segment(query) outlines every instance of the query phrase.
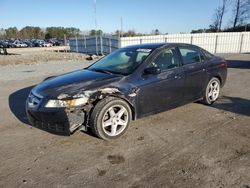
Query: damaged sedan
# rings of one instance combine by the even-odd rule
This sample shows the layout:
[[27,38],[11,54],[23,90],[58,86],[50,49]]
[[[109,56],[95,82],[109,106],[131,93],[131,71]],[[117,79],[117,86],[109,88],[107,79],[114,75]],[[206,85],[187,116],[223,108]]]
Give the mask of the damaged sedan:
[[160,43],[158,44],[145,44],[121,48],[99,60],[90,66],[86,68],[54,77],[48,79],[33,88],[28,97],[26,106],[27,116],[31,124],[34,126],[47,131],[60,134],[69,135],[73,133],[77,130],[90,130],[98,137],[107,140],[117,138],[124,134],[128,127],[131,121],[140,118],[167,110],[178,106],[197,101],[201,101],[206,104],[211,105],[217,100],[221,89],[225,83],[227,75],[227,62],[222,58],[213,55],[201,48],[193,45],[170,43]]

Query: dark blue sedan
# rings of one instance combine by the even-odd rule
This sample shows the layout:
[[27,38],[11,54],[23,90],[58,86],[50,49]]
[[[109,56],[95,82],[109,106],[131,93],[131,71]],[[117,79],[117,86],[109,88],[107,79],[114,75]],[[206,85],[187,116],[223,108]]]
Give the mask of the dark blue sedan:
[[210,105],[216,101],[226,81],[227,73],[227,62],[222,58],[213,55],[201,48],[193,45],[172,43],[174,44],[147,44],[125,47],[114,52],[101,59],[87,68],[72,72],[48,79],[33,88],[27,100],[27,114],[31,124],[37,127],[51,132],[69,135],[77,130],[86,130],[90,129],[97,137],[104,139],[113,139],[121,136],[128,128],[130,121],[167,110],[178,106],[197,101],[201,101],[206,104]]

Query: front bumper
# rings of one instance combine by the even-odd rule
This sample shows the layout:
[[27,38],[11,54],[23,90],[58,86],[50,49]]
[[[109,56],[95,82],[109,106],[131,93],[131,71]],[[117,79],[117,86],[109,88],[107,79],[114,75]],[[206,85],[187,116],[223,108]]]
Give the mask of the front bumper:
[[27,101],[26,106],[26,113],[29,121],[31,125],[35,127],[46,131],[55,134],[68,136],[78,128],[84,124],[85,118],[85,114],[83,110],[81,109],[77,109],[55,108],[51,109],[43,108],[30,108]]

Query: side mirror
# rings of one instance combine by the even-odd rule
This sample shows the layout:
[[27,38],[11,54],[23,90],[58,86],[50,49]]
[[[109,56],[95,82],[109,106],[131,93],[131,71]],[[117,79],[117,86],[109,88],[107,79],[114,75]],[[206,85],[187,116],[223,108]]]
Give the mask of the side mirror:
[[144,71],[145,74],[151,74],[156,75],[161,73],[161,69],[156,67],[148,67],[150,68],[146,68]]

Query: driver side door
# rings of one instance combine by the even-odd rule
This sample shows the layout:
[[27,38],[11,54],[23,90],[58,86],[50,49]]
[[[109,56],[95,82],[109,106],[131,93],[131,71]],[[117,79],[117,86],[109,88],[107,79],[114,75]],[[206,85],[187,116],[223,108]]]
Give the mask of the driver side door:
[[138,104],[137,102],[139,116],[143,116],[163,111],[168,108],[181,102],[183,97],[184,77],[184,72],[182,67],[181,67],[177,49],[175,48],[166,48],[159,52],[156,56],[148,66],[149,67],[156,67],[161,69],[161,73],[156,75],[150,74],[143,74],[139,83]]

